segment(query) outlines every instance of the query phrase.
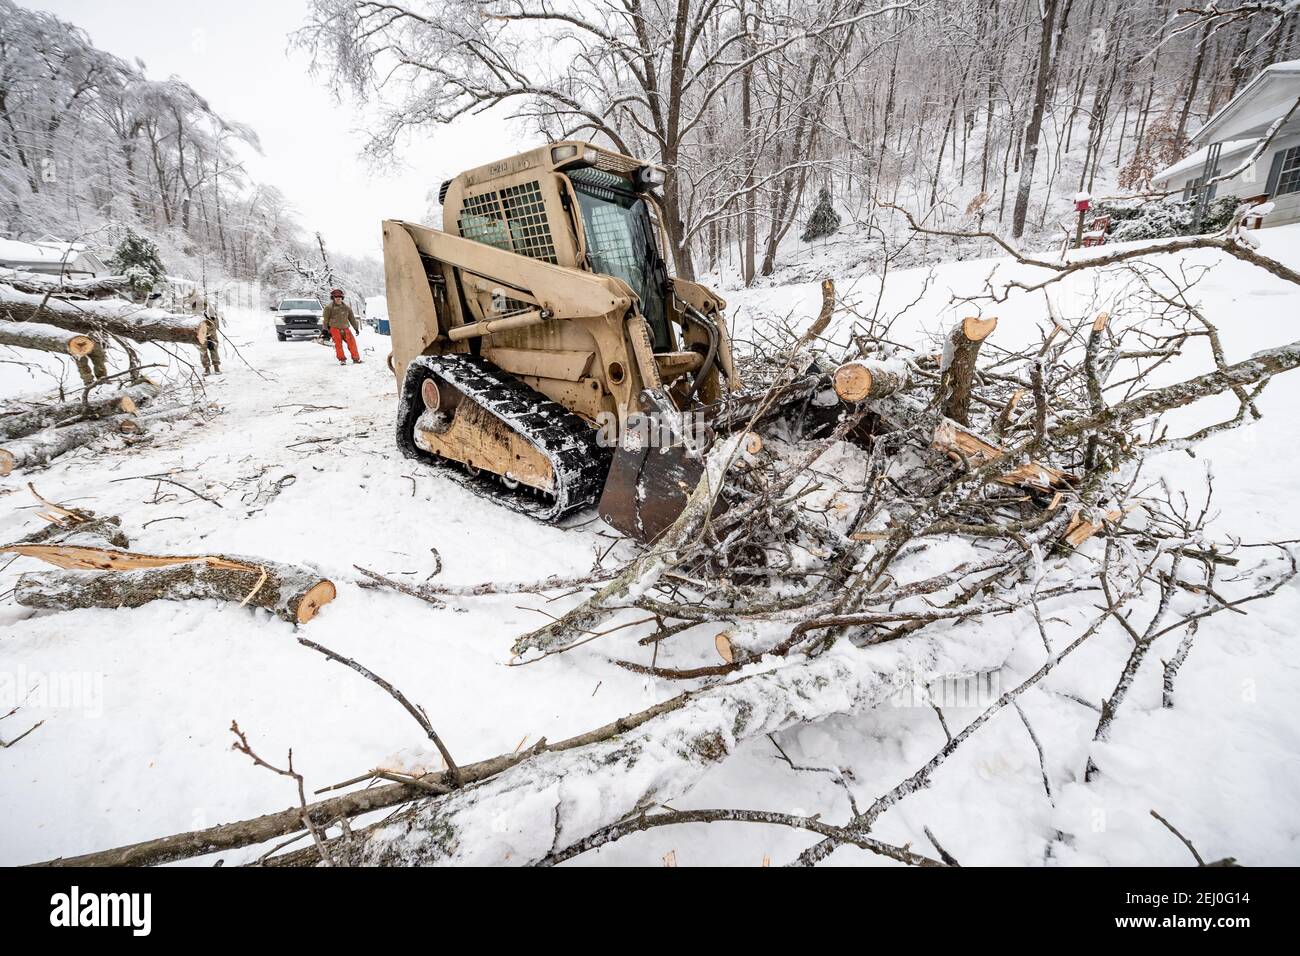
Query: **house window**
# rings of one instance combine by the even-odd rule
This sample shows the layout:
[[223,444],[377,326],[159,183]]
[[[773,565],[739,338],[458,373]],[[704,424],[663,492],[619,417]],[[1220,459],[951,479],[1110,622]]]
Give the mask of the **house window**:
[[1295,146],[1287,150],[1283,156],[1280,168],[1277,186],[1273,194],[1274,196],[1300,191],[1300,146]]
[[[1207,179],[1206,175],[1202,175],[1191,180],[1185,185],[1182,197],[1184,201],[1190,201],[1198,197],[1203,184]],[[1214,183],[1210,188],[1207,199],[1214,199],[1217,193],[1218,184]],[[1217,169],[1208,178],[1213,178],[1219,174]]]

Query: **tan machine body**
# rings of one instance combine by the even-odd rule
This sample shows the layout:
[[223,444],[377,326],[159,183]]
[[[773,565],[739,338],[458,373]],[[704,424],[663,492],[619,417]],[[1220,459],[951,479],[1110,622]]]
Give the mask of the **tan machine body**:
[[385,272],[393,352],[390,363],[400,387],[413,388],[408,371],[416,361],[421,375],[419,416],[404,422],[420,452],[461,465],[477,477],[484,472],[500,476],[509,489],[520,483],[544,495],[556,492],[556,464],[545,443],[519,426],[508,402],[496,408],[451,372],[424,369],[428,356],[471,356],[493,376],[505,375],[582,419],[592,428],[645,411],[646,392],[668,396],[679,412],[713,404],[738,385],[723,313],[725,302],[703,286],[668,275],[665,237],[651,183],[663,172],[646,163],[579,141],[543,146],[496,163],[465,171],[442,186],[443,230],[394,219],[383,222]]

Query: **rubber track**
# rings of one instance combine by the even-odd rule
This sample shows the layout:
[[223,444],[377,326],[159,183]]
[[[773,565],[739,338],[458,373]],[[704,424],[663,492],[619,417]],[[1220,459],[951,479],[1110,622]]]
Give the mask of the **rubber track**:
[[[458,353],[440,356],[421,356],[408,365],[397,418],[397,442],[406,457],[417,459],[500,504],[543,521],[555,521],[576,510],[592,505],[601,494],[610,464],[610,452],[596,444],[597,431],[583,419],[479,356]],[[425,452],[414,444],[414,424],[424,410],[419,387],[429,375],[451,385],[511,427],[549,460],[556,480],[556,494],[551,497],[526,488],[508,489],[491,473],[469,474],[460,463]]]

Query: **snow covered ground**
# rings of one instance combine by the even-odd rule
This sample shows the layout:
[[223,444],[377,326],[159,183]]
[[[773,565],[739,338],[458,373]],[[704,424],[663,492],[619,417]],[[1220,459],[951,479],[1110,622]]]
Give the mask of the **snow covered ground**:
[[[331,351],[311,342],[277,343],[266,312],[229,315],[226,332],[239,349],[206,387],[225,412],[207,424],[185,423],[147,447],[71,453],[43,472],[0,479],[0,541],[13,540],[39,526],[27,479],[47,498],[121,516],[134,548],[162,552],[229,551],[317,565],[339,585],[338,598],[305,628],[305,635],[385,676],[424,708],[458,761],[466,762],[577,733],[678,693],[677,684],[635,676],[610,661],[650,659],[633,628],[528,666],[508,667],[510,640],[573,602],[524,596],[454,599],[442,610],[401,594],[361,589],[353,564],[421,581],[435,569],[435,546],[448,582],[527,580],[586,571],[615,542],[593,512],[551,528],[493,506],[398,455],[392,438],[395,385],[384,364],[389,340],[368,331],[360,337],[366,364],[339,368]],[[294,803],[293,787],[230,749],[232,718],[266,759],[280,760],[289,748],[310,790],[356,776],[378,764],[437,765],[419,728],[380,689],[296,643],[291,625],[232,605],[158,602],[136,610],[37,613],[0,601],[0,713],[22,704],[0,727],[6,741],[41,719],[41,727],[0,754],[0,865],[31,862],[254,816]],[[1269,600],[1208,619],[1178,680],[1178,707],[1161,710],[1159,663],[1177,643],[1157,645],[1106,745],[1093,751],[1102,776],[1083,784],[1084,750],[1097,714],[1068,695],[1095,702],[1111,690],[1128,648],[1118,627],[1087,647],[1021,701],[1044,749],[1055,801],[1045,795],[1035,747],[1014,709],[1005,709],[938,772],[932,787],[885,814],[875,830],[882,839],[927,850],[925,826],[964,864],[1187,864],[1191,856],[1147,811],[1158,809],[1211,859],[1231,855],[1248,864],[1300,864],[1300,591],[1293,582]],[[791,769],[775,744],[798,766],[839,767],[860,804],[917,770],[945,741],[933,709],[924,706],[887,706],[862,717],[834,719],[745,745],[673,806],[772,809],[842,820],[850,808],[843,788],[826,773]],[[1260,402],[1264,420],[1205,442],[1198,458],[1166,453],[1158,468],[1199,502],[1207,463],[1214,465],[1217,533],[1256,541],[1300,538],[1295,462],[1300,445],[1299,372],[1272,383]],[[1229,361],[1299,337],[1300,289],[1216,253],[1190,253],[1183,265],[1215,264],[1194,292],[1223,334]],[[585,864],[657,863],[671,849],[679,865],[780,863],[792,858],[812,838],[778,828],[726,824],[659,829],[578,859]],[[950,297],[979,291],[994,262],[969,261],[890,274],[882,307],[893,312],[916,300],[892,332],[905,342],[936,335],[959,314]],[[820,293],[811,283],[725,292],[739,337],[772,316],[814,316]],[[1011,346],[1048,324],[1042,295],[1034,293],[984,308],[1002,320],[994,339]],[[1001,685],[1008,688],[1042,663],[1041,637],[1032,629],[988,636],[1016,644]],[[1115,294],[1078,284],[1053,298],[1063,315],[1077,320]],[[1300,267],[1300,225],[1261,232],[1264,251]],[[837,291],[861,310],[875,307],[876,279],[842,278]],[[1214,401],[1170,417],[1179,424],[1209,421],[1232,404]],[[166,473],[215,501],[198,500],[179,488],[130,478]],[[883,863],[862,850],[840,849],[830,861],[854,865]],[[711,632],[673,657],[668,663],[702,660]],[[19,559],[0,574],[0,593],[34,563]],[[944,711],[953,733],[979,712],[955,706]],[[257,856],[251,848],[222,855],[231,864]]]

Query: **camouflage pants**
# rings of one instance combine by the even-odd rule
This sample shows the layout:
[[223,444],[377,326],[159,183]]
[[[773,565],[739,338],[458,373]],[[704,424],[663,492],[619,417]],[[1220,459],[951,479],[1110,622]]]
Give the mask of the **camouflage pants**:
[[213,371],[220,372],[219,341],[219,320],[209,316],[205,321],[206,338],[204,344],[199,346],[200,355],[205,375]]
[[214,371],[221,372],[218,344],[214,337],[209,337],[204,345],[199,346],[200,355],[205,375]]
[[85,386],[91,386],[95,381],[105,378],[107,374],[104,349],[102,344],[97,341],[95,347],[87,356],[81,356],[76,359],[77,370]]

